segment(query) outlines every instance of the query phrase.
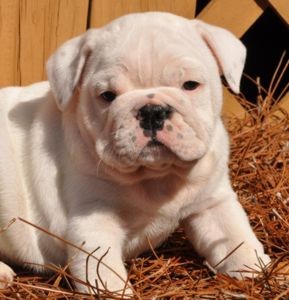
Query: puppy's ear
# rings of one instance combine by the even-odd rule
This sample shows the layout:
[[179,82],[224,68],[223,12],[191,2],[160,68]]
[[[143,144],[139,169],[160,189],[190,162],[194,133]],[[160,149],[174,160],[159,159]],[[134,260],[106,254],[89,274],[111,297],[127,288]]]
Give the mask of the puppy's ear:
[[241,76],[243,71],[246,55],[246,48],[239,39],[235,37],[232,33],[225,29],[215,26],[208,24],[198,20],[194,20],[197,29],[201,36],[207,44],[210,49],[215,57],[218,63],[221,73],[226,79],[230,87],[235,93],[239,93]]
[[76,88],[81,78],[82,72],[86,61],[91,51],[91,49],[87,42],[87,38],[88,32],[64,43],[49,59],[46,65],[46,68],[49,82],[53,93],[56,99],[56,103],[61,111],[64,111],[69,104],[72,98]]

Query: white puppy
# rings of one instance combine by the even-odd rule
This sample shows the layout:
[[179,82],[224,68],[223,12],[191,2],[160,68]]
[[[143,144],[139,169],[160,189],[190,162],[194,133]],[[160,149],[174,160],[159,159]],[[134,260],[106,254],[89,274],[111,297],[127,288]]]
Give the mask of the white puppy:
[[[2,261],[22,265],[26,263],[46,264],[51,263],[63,265],[69,261],[74,276],[95,286],[96,279],[100,288],[106,287],[111,291],[123,289],[127,276],[123,261],[149,249],[149,243],[157,247],[179,224],[183,225],[195,250],[220,271],[238,277],[237,271],[258,264],[257,254],[266,265],[269,259],[250,227],[248,220],[231,187],[228,174],[228,138],[220,117],[222,102],[222,90],[220,74],[224,75],[232,90],[237,93],[245,59],[245,47],[229,31],[195,20],[190,20],[167,13],[144,13],[124,16],[99,29],[94,29],[65,43],[49,60],[47,66],[49,82],[38,83],[27,87],[4,88],[0,92],[0,228],[5,227],[13,217],[19,216],[67,240],[89,252],[96,250],[88,262],[86,254],[30,226],[17,221],[0,235],[0,253]],[[14,273],[6,264],[0,263],[0,279],[12,280]],[[242,246],[218,265],[228,254],[243,242]],[[84,286],[78,283],[77,288],[84,291]]]

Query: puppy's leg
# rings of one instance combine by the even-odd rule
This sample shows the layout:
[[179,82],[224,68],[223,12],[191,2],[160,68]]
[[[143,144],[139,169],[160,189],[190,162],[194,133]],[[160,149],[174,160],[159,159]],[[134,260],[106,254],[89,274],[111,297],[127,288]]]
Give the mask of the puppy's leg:
[[[263,247],[256,237],[250,226],[248,219],[243,209],[238,201],[234,192],[230,191],[227,195],[223,195],[223,199],[215,205],[201,212],[186,219],[184,223],[186,230],[188,236],[198,253],[206,258],[210,265],[214,267],[219,271],[238,278],[253,276],[253,273],[245,272],[241,275],[238,270],[249,270],[245,267],[250,267],[256,270],[260,270],[260,261],[266,265],[270,262],[269,256],[264,253]],[[225,259],[224,258],[241,243],[243,243],[239,248]]]
[[5,288],[12,282],[14,277],[16,274],[14,272],[9,266],[4,263],[0,261],[0,289],[4,289]]
[[[68,239],[78,246],[84,244],[82,247],[85,251],[91,253],[91,256],[81,251],[69,248],[69,257],[71,261],[70,268],[73,275],[77,278],[94,286],[96,286],[101,290],[106,289],[112,292],[116,292],[127,295],[132,295],[132,292],[127,283],[127,275],[122,258],[122,250],[124,239],[124,234],[119,223],[113,217],[106,215],[100,215],[94,214],[89,216],[79,216],[72,219],[69,226]],[[90,290],[83,284],[76,282],[76,286],[79,291],[86,292]]]

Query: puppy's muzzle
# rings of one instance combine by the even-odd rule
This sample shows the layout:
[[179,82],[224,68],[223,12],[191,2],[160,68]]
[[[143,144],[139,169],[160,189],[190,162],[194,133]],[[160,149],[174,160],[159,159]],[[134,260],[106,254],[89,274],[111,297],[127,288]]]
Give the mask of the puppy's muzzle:
[[152,132],[154,136],[158,130],[162,130],[164,125],[165,120],[169,118],[172,112],[172,108],[169,106],[156,105],[150,104],[148,104],[139,109],[137,117],[139,119],[140,125],[144,130],[148,130]]

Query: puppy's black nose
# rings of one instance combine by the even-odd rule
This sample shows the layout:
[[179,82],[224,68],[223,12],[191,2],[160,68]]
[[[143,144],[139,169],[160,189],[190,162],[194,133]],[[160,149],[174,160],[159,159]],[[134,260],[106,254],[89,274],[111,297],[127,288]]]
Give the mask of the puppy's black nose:
[[164,123],[165,120],[168,119],[172,112],[172,108],[169,106],[163,106],[159,105],[147,104],[140,109],[138,113],[138,118],[140,121],[140,125],[143,129],[148,130],[156,131],[158,130],[162,130]]

